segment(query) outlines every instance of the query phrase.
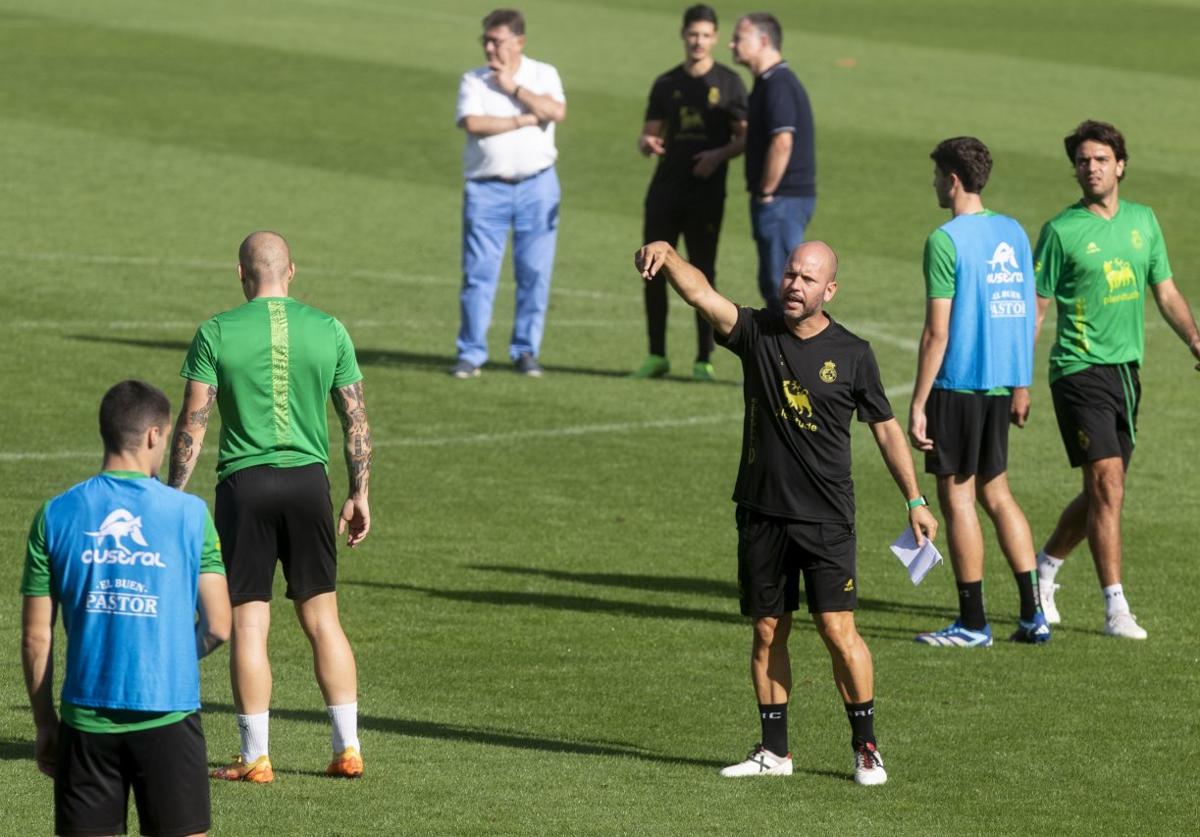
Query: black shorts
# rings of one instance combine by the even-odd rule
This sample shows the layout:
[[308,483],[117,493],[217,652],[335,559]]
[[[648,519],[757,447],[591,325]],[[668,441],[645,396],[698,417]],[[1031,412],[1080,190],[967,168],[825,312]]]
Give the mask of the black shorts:
[[1051,393],[1062,440],[1072,467],[1079,467],[1086,462],[1120,456],[1127,469],[1135,445],[1137,416],[1141,390],[1137,367],[1133,364],[1093,366],[1079,372],[1062,377],[1051,384]]
[[287,583],[286,598],[301,600],[336,589],[336,550],[328,476],[323,465],[315,463],[291,468],[256,466],[237,471],[220,482],[216,487],[215,523],[221,542],[231,602],[235,605],[248,601],[270,601],[276,561],[281,562]]
[[926,409],[927,435],[934,443],[934,449],[925,455],[925,472],[934,475],[978,476],[987,480],[1007,471],[1008,438],[1012,395],[991,396],[980,393],[965,393],[934,388],[929,396]]
[[143,731],[110,734],[86,733],[60,722],[54,793],[56,834],[83,837],[125,833],[129,789],[133,790],[142,834],[169,837],[205,832],[210,828],[210,802],[205,741],[198,712],[176,723]]
[[798,609],[800,600],[800,578],[803,574],[808,612],[854,611],[857,602],[856,567],[856,537],[853,525],[831,522],[802,522],[765,515],[738,505],[736,513],[738,532],[738,588],[742,615],[751,617],[778,616]]

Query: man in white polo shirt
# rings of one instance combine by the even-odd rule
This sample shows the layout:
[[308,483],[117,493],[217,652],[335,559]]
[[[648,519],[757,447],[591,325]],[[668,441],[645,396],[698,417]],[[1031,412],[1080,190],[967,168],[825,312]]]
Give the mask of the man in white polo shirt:
[[557,152],[554,141],[555,125],[566,117],[566,104],[561,81],[555,67],[523,56],[525,20],[519,10],[498,9],[484,17],[482,42],[488,65],[466,72],[460,81],[455,123],[467,133],[464,152],[463,283],[460,297],[461,325],[457,340],[457,362],[450,372],[458,379],[477,377],[488,356],[487,333],[508,235],[512,229],[516,294],[514,324],[509,353],[518,373],[538,378],[543,372],[538,362],[556,243],[560,190],[554,167]]

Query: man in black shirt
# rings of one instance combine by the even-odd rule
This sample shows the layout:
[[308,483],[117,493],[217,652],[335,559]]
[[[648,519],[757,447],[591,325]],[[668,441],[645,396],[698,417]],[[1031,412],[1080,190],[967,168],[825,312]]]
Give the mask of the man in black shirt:
[[936,535],[938,525],[921,494],[904,432],[892,414],[870,346],[830,318],[822,308],[836,293],[837,256],[819,241],[802,244],[791,253],[778,289],[779,311],[742,309],[716,292],[668,243],[659,241],[643,246],[635,256],[635,265],[646,280],[664,274],[684,300],[712,323],[717,341],[743,359],[745,413],[741,463],[733,498],[737,505],[739,584],[742,613],[754,619],[751,674],[759,705],[762,739],[744,761],[722,769],[722,776],[790,775],[793,767],[787,744],[787,704],[791,681],[787,641],[799,599],[799,578],[803,574],[809,611],[832,660],[835,683],[843,699],[852,730],[856,782],[881,785],[887,777],[874,737],[873,667],[870,652],[855,628],[856,585],[853,483],[851,479],[850,423],[854,413],[869,424],[888,468],[907,501],[909,521],[918,544]]
[[790,253],[804,238],[805,230],[816,208],[816,177],[813,115],[807,93],[780,53],[783,32],[777,19],[768,13],[753,13],[740,18],[731,44],[734,60],[750,69],[756,79],[749,100],[745,170],[752,228],[759,259],[758,283],[769,310],[779,311],[778,282]]
[[[674,246],[682,232],[690,260],[715,287],[716,252],[724,208],[727,161],[742,153],[746,128],[747,91],[736,72],[714,61],[710,52],[717,39],[717,15],[708,5],[693,5],[685,10],[681,35],[685,48],[685,62],[657,78],[652,87],[638,146],[642,154],[660,158],[645,200],[644,243],[663,239]],[[668,374],[670,367],[666,354],[667,292],[665,279],[648,282],[644,290],[650,353],[632,376],[636,378],[657,378]],[[714,378],[710,357],[713,347],[712,327],[697,313],[698,348],[692,376],[705,382]]]

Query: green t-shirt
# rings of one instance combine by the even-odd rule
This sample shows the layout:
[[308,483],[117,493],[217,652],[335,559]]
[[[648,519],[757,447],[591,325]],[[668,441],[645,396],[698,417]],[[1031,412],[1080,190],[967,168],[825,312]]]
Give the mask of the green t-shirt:
[[1121,200],[1111,221],[1088,210],[1081,202],[1066,209],[1043,226],[1034,255],[1037,296],[1056,300],[1058,332],[1050,353],[1050,382],[1092,366],[1141,362],[1144,350],[1144,299],[1146,287],[1172,277],[1161,229],[1152,210],[1146,206]]
[[[949,234],[939,228],[929,235],[925,246],[923,264],[927,297],[931,299],[953,299],[956,293],[957,263],[957,254],[955,246]],[[987,396],[1005,396],[1011,394],[1009,387],[996,387],[983,392]],[[989,216],[997,215],[993,212],[985,209],[978,215]],[[971,392],[967,390],[956,390],[960,392]]]
[[244,468],[264,464],[279,467],[293,467],[315,463],[329,464],[326,403],[330,391],[362,380],[351,339],[342,324],[330,315],[288,297],[257,298],[203,322],[194,337],[181,370],[181,377],[217,387],[217,402],[222,421],[217,464],[218,480]]
[[[155,728],[174,723],[190,715],[193,711],[151,712],[80,706],[64,701],[61,706],[61,720],[74,728],[89,733],[123,733]],[[23,576],[20,591],[23,596],[52,596],[50,563],[45,536],[45,516],[47,504],[43,504],[35,516],[28,535]],[[205,535],[201,554],[200,573],[225,574],[219,540],[211,515],[206,513]],[[144,479],[148,476],[139,471],[103,471],[104,476],[132,479]]]

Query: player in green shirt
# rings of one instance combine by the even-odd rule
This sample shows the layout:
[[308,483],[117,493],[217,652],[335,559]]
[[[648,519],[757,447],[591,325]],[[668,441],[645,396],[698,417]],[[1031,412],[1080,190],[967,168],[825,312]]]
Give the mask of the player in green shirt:
[[1044,611],[1051,624],[1061,621],[1054,599],[1056,573],[1069,554],[1086,537],[1089,543],[1106,604],[1105,634],[1139,640],[1148,636],[1130,612],[1121,584],[1122,547],[1120,521],[1126,473],[1135,443],[1140,387],[1138,371],[1144,353],[1144,297],[1148,286],[1164,318],[1200,361],[1200,335],[1189,305],[1173,281],[1161,230],[1151,208],[1119,199],[1119,185],[1125,173],[1127,158],[1124,138],[1113,125],[1088,120],[1063,140],[1083,197],[1043,226],[1035,252],[1039,326],[1052,300],[1057,310],[1057,333],[1050,354],[1050,384],[1060,432],[1072,467],[1083,468],[1083,491],[1063,509],[1055,530],[1038,556],[1039,582]]
[[210,319],[198,328],[180,373],[188,381],[173,440],[169,484],[183,489],[196,465],[214,402],[222,418],[217,464],[216,525],[224,547],[233,613],[231,676],[242,750],[232,765],[213,771],[213,777],[262,783],[274,780],[267,748],[271,676],[266,648],[276,559],[282,564],[289,597],[313,649],[315,675],[326,702],[332,725],[333,758],[326,773],[354,778],[364,771],[357,732],[357,676],[354,655],[339,621],[336,593],[336,546],[329,496],[326,403],[331,394],[344,431],[350,494],[341,509],[338,532],[349,530],[347,545],[355,548],[369,532],[368,485],[372,447],[360,371],[346,330],[335,318],[287,296],[295,270],[286,241],[274,232],[255,232],[240,246],[238,272],[247,303]]

